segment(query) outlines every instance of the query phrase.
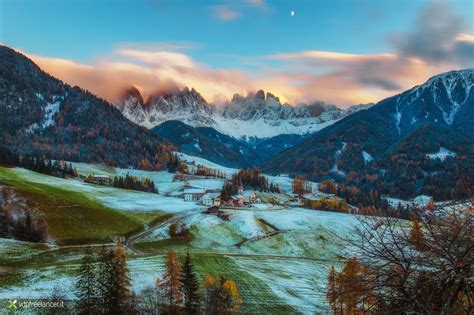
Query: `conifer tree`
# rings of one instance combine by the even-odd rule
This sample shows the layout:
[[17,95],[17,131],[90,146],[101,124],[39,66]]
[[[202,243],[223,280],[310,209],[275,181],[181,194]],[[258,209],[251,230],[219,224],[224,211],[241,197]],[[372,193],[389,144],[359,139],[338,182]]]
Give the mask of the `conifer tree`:
[[79,269],[79,278],[76,284],[76,294],[78,298],[77,306],[76,306],[78,314],[92,314],[97,312],[97,276],[96,271],[94,265],[94,258],[90,247],[87,247],[85,254],[82,260],[82,263]]
[[169,313],[174,314],[178,312],[179,306],[182,300],[181,284],[180,280],[181,272],[181,266],[179,261],[176,255],[170,250],[167,255],[166,270],[162,280],[158,282],[159,287],[163,290],[164,297],[166,298],[169,308]]
[[184,303],[186,314],[198,314],[200,309],[200,303],[199,288],[197,279],[193,269],[193,266],[191,262],[189,253],[187,253],[185,259],[182,272],[181,289],[182,290]]
[[418,249],[420,249],[421,245],[423,242],[423,235],[418,217],[417,216],[413,216],[411,229],[410,232],[410,237],[409,239],[412,244]]
[[100,313],[105,314],[121,314],[120,303],[118,296],[118,275],[116,271],[114,259],[114,251],[103,248],[101,253],[100,260],[98,278],[98,284]]
[[133,306],[131,302],[132,298],[131,290],[130,289],[131,285],[131,281],[126,261],[126,255],[124,245],[122,241],[118,241],[114,259],[115,273],[118,279],[114,282],[117,286],[117,297],[119,302],[121,306],[121,310],[124,311],[131,312]]
[[333,265],[332,267],[328,277],[327,296],[328,301],[332,308],[334,314],[335,313],[337,312],[337,302],[336,304],[337,298],[337,293],[338,295],[336,284],[336,280],[337,274],[334,267]]

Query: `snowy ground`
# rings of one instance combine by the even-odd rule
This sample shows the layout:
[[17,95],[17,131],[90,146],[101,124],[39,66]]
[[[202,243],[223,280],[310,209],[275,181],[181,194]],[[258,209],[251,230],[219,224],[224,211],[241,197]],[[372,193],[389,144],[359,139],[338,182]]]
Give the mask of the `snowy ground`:
[[[121,189],[90,184],[74,179],[64,179],[48,176],[19,168],[14,168],[15,173],[26,181],[36,183],[45,184],[49,186],[73,191],[83,193],[86,198],[91,198],[97,200],[107,207],[118,210],[133,211],[161,211],[171,213],[180,212],[202,207],[194,202],[187,202],[181,199],[177,198],[166,197],[161,195]],[[168,173],[158,172],[156,177],[164,181],[163,177],[169,177]]]
[[[136,293],[155,284],[156,278],[163,273],[164,255],[168,249],[183,255],[187,251],[191,253],[200,277],[207,272],[221,273],[236,280],[244,298],[244,311],[251,313],[310,313],[326,311],[325,292],[328,271],[333,265],[340,266],[341,257],[347,249],[341,238],[350,237],[354,227],[359,223],[354,215],[271,205],[264,200],[273,199],[284,201],[290,197],[284,194],[258,193],[263,202],[237,210],[223,210],[228,219],[202,213],[187,214],[186,211],[205,208],[197,204],[168,196],[184,187],[185,181],[174,181],[174,175],[166,172],[151,172],[79,163],[73,164],[81,175],[98,174],[112,176],[129,174],[143,178],[148,177],[154,181],[161,194],[152,194],[88,184],[74,179],[59,179],[17,168],[11,171],[26,183],[38,183],[80,193],[113,209],[128,211],[157,211],[173,213],[173,219],[189,227],[192,238],[183,242],[174,242],[169,235],[169,223],[159,227],[135,245],[138,249],[150,252],[150,256],[142,257],[130,256],[128,262],[133,282],[133,288]],[[4,281],[0,276],[0,298],[27,298],[48,297],[55,286],[60,286],[70,297],[74,297],[73,289],[80,253],[57,253],[47,259],[39,255],[49,250],[23,243],[0,240],[0,253],[9,269],[16,264],[17,260],[21,261],[21,267],[13,268]],[[201,164],[221,171],[230,176],[238,170],[223,167],[202,159],[178,153],[189,166]],[[193,186],[210,189],[221,189],[224,179],[207,179],[203,177],[187,181]],[[284,176],[268,176],[269,181],[279,185],[283,192],[291,193],[292,179]],[[318,183],[312,183],[315,190]],[[235,246],[245,240],[240,246]]]
[[[191,228],[194,237],[191,242],[183,247],[163,247],[159,253],[144,257],[130,257],[128,262],[133,284],[133,290],[137,293],[154,285],[157,277],[162,277],[166,250],[171,249],[182,255],[188,250],[195,262],[198,273],[202,278],[207,272],[220,273],[236,280],[244,296],[244,310],[256,313],[299,313],[306,314],[326,311],[328,307],[325,298],[325,288],[329,269],[333,266],[341,267],[339,256],[343,253],[344,245],[337,239],[351,234],[352,229],[358,221],[353,215],[301,209],[269,210],[258,209],[256,210],[228,210],[230,221],[222,220],[216,216],[199,213],[183,218],[182,222]],[[78,260],[68,263],[67,257],[62,259],[66,261],[56,266],[49,263],[36,263],[34,268],[20,269],[18,276],[21,280],[17,285],[0,286],[0,298],[47,298],[53,291],[54,287],[59,286],[70,298],[74,298],[75,272],[79,266]],[[271,237],[248,243],[240,248],[233,246],[240,240],[264,234],[269,228],[261,225],[260,218],[285,231]],[[163,228],[148,241],[169,238],[167,228]],[[28,246],[24,244],[12,244],[8,241],[2,243],[1,249],[12,246]],[[61,261],[61,256],[55,256]]]

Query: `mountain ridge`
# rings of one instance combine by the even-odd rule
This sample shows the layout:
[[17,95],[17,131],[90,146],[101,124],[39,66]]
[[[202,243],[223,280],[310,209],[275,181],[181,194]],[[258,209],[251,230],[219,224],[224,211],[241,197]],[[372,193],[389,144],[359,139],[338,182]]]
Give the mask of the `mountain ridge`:
[[[158,135],[126,119],[115,106],[78,87],[72,87],[53,77],[42,70],[32,61],[21,53],[5,46],[0,46],[0,144],[20,153],[43,156],[49,158],[73,161],[95,162],[126,167],[131,166],[150,169],[163,167],[167,157],[167,143]],[[134,154],[130,154],[130,150],[134,150]]]
[[[295,175],[304,175],[312,179],[347,177],[350,172],[365,173],[378,176],[383,182],[386,178],[386,191],[397,190],[396,185],[411,187],[406,191],[432,193],[423,187],[428,183],[438,182],[431,189],[440,189],[443,176],[446,185],[454,187],[456,183],[455,178],[466,177],[472,182],[474,175],[474,93],[474,70],[466,69],[441,74],[431,78],[424,83],[394,96],[381,101],[369,109],[355,113],[312,135],[297,145],[282,152],[268,161],[264,166],[264,170],[271,172],[285,172]],[[433,161],[428,157],[443,148],[452,151],[453,155],[442,161]],[[364,162],[364,157],[370,156],[372,160],[368,163]],[[455,165],[458,169],[452,169],[450,164]]]
[[303,135],[312,133],[356,111],[368,108],[370,104],[355,106],[345,110],[340,109],[333,105],[317,102],[310,104],[300,104],[292,107],[288,103],[282,104],[278,98],[271,93],[260,90],[255,93],[249,93],[246,97],[235,94],[231,101],[219,107],[210,104],[194,89],[186,88],[163,95],[151,96],[146,102],[141,95],[136,95],[137,90],[125,95],[122,100],[117,106],[125,117],[136,123],[151,129],[166,121],[177,120],[193,127],[210,127],[215,129],[219,132],[233,137],[237,139],[268,138],[284,134],[296,134]]

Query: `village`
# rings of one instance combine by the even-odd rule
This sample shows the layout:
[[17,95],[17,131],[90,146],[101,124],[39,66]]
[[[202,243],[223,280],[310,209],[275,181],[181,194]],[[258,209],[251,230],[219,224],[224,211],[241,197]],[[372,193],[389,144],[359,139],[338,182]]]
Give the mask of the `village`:
[[[261,191],[253,189],[245,189],[243,185],[239,185],[235,194],[231,194],[227,201],[222,198],[222,189],[216,188],[206,188],[194,186],[191,182],[196,179],[203,178],[209,178],[209,176],[203,176],[197,175],[192,172],[193,168],[189,167],[186,174],[177,172],[172,181],[184,183],[181,188],[168,192],[162,194],[168,197],[178,198],[188,202],[197,203],[207,207],[228,208],[236,209],[246,207],[258,207],[259,204],[268,203],[286,208],[295,207],[304,207],[316,203],[334,202],[343,204],[346,209],[350,212],[354,212],[353,207],[345,205],[345,201],[330,194],[319,191],[317,184],[304,181],[298,185],[298,180],[293,180],[286,174],[281,174],[275,177],[292,182],[292,189],[276,193],[265,193]],[[90,174],[81,178],[86,182],[106,186],[113,186],[116,180],[107,175],[101,174]],[[131,181],[140,182],[140,178],[133,176]],[[193,160],[188,166],[194,166]],[[228,180],[223,180],[225,186]],[[267,198],[261,198],[263,194]],[[160,189],[158,184],[157,193]]]

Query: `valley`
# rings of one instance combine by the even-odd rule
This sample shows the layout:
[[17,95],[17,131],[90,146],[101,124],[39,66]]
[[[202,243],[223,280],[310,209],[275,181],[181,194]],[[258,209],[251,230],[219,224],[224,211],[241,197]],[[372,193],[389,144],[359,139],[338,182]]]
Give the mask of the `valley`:
[[[302,313],[327,310],[324,293],[327,273],[330,267],[340,265],[346,253],[346,247],[340,238],[350,235],[352,227],[358,223],[355,215],[327,212],[262,203],[236,208],[222,208],[226,218],[205,213],[207,208],[196,202],[187,202],[179,198],[163,196],[179,190],[186,182],[173,180],[176,174],[115,168],[95,164],[73,163],[78,172],[83,175],[98,174],[113,176],[126,173],[153,179],[160,194],[145,193],[85,183],[76,179],[63,179],[36,173],[19,168],[0,168],[0,182],[20,195],[27,196],[39,206],[33,210],[33,222],[44,218],[48,239],[48,244],[37,244],[5,239],[1,239],[2,259],[2,269],[0,279],[0,298],[9,298],[13,294],[17,299],[36,298],[48,298],[55,286],[60,286],[68,292],[68,298],[74,298],[73,287],[82,252],[87,244],[112,247],[117,237],[125,237],[128,255],[128,263],[132,278],[133,290],[137,293],[154,284],[156,278],[163,273],[166,251],[171,250],[181,256],[189,251],[201,278],[208,272],[221,273],[236,280],[242,291],[244,303],[242,310],[246,312],[287,312]],[[196,176],[193,180],[186,181],[197,187],[210,188],[222,186],[223,180]],[[169,233],[169,226],[173,223],[183,224],[191,232],[186,239],[173,239]],[[268,177],[280,183],[283,190],[291,189],[290,178]],[[181,154],[184,160],[191,164],[192,157]],[[214,163],[199,160],[209,166],[220,167]],[[238,170],[222,168],[230,173]],[[278,234],[269,233],[275,229],[280,230]],[[238,246],[242,240],[249,240]]]

